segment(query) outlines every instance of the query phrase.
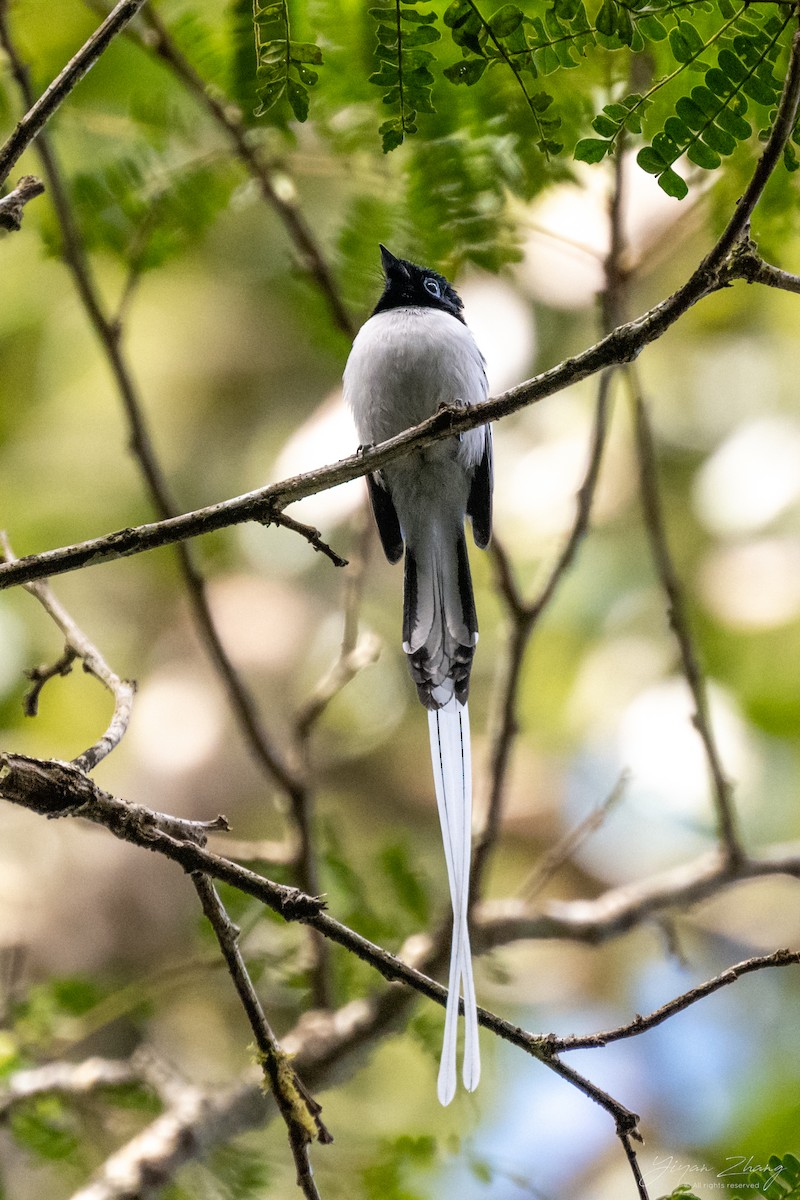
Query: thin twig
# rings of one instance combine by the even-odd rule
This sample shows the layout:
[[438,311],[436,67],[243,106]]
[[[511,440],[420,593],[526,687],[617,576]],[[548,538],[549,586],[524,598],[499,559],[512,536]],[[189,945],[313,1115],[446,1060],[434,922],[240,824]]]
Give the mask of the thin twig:
[[7,1077],[0,1088],[0,1121],[17,1105],[38,1097],[55,1094],[67,1097],[81,1097],[106,1088],[114,1088],[139,1082],[142,1075],[130,1060],[122,1061],[92,1057],[79,1063],[63,1062],[54,1062],[17,1071]]
[[557,1052],[600,1047],[621,1040],[636,1036],[653,1028],[700,1000],[733,983],[743,976],[767,968],[800,964],[800,951],[781,949],[767,955],[755,956],[737,963],[718,975],[674,998],[646,1016],[637,1015],[633,1020],[619,1027],[589,1035],[553,1038],[553,1047]]
[[0,228],[12,231],[18,231],[21,227],[24,211],[24,206],[32,199],[42,194],[45,190],[45,185],[33,175],[27,175],[20,178],[16,188],[0,198]]
[[287,1128],[289,1142],[297,1171],[297,1183],[307,1200],[319,1200],[319,1193],[315,1184],[308,1154],[309,1143],[314,1140],[329,1144],[333,1139],[321,1119],[321,1108],[306,1090],[279,1044],[267,1020],[238,945],[239,930],[233,925],[210,879],[204,873],[194,872],[191,877],[206,916],[211,925],[224,957],[255,1039],[260,1064]]
[[[15,130],[0,149],[0,185],[5,182],[11,170],[22,154],[74,88],[105,51],[112,41],[144,5],[145,0],[120,0],[113,10],[37,100],[29,105],[29,110],[17,125]],[[0,0],[0,27],[3,31],[4,45],[8,0]]]
[[[110,667],[98,649],[80,629],[44,580],[39,580],[25,585],[27,590],[37,599],[65,637],[70,664],[77,657],[83,662],[84,669],[100,681],[114,697],[114,712],[107,730],[99,740],[72,761],[82,771],[90,771],[118,745],[128,728],[136,685],[131,681],[121,679]],[[26,698],[26,712],[35,711],[38,695],[45,680],[57,673],[65,674],[66,654],[55,667],[37,671],[33,694],[29,692]],[[6,534],[0,530],[0,560],[14,562],[15,558]],[[29,677],[34,678],[33,672],[29,672]]]
[[361,529],[357,536],[357,549],[344,584],[343,630],[339,656],[330,669],[319,681],[298,711],[295,720],[296,737],[307,748],[308,737],[328,706],[343,689],[360,671],[377,660],[381,647],[380,639],[369,632],[360,637],[358,620],[372,535],[365,504],[361,511]]
[[783,270],[767,262],[760,256],[754,243],[748,238],[740,243],[732,253],[727,268],[730,280],[744,279],[749,283],[757,283],[793,293],[800,293],[800,276]]
[[563,865],[571,859],[577,850],[604,822],[612,810],[622,799],[630,778],[628,771],[623,771],[613,788],[603,801],[590,811],[575,827],[570,829],[542,856],[521,886],[519,892],[529,904],[542,891]]
[[[492,545],[492,557],[495,570],[496,589],[507,609],[507,634],[497,692],[498,698],[490,741],[490,786],[486,815],[474,848],[469,891],[474,901],[478,895],[491,851],[499,834],[506,780],[513,744],[518,731],[517,705],[526,650],[536,625],[574,561],[588,530],[607,438],[612,369],[606,369],[600,376],[587,468],[577,495],[576,513],[564,546],[537,597],[532,601],[526,601],[514,577],[512,565],[501,543],[496,538]],[[617,294],[623,280],[622,199],[623,180],[620,151],[615,161],[615,179],[610,208],[610,250],[605,262],[606,287],[603,299],[604,331],[608,332],[615,324],[613,318],[618,310]]]
[[[257,1081],[248,1077],[226,1092],[215,1091],[206,1109],[198,1111],[195,1123],[184,1128],[182,1137],[177,1135],[174,1120],[159,1118],[150,1125],[143,1135],[121,1148],[105,1166],[102,1177],[91,1189],[81,1190],[72,1200],[123,1200],[114,1181],[125,1177],[136,1195],[137,1181],[154,1177],[163,1184],[174,1176],[179,1167],[208,1154],[214,1146],[250,1129],[260,1128],[270,1116]],[[409,993],[390,988],[368,999],[349,1002],[344,1008],[310,1024],[302,1017],[295,1030],[286,1035],[283,1042],[292,1049],[294,1064],[316,1089],[323,1086],[333,1072],[338,1080],[361,1064],[365,1047],[397,1024],[399,1012],[407,1007]],[[765,956],[764,965],[783,966],[779,951],[777,956]],[[640,1197],[648,1195],[637,1182]],[[776,958],[774,965],[766,960]]]
[[628,372],[628,378],[631,385],[642,503],[646,529],[659,578],[668,602],[669,620],[678,644],[683,672],[691,692],[695,708],[692,721],[702,741],[712,780],[718,832],[726,854],[734,861],[742,855],[730,781],[726,777],[714,733],[709,709],[705,678],[694,643],[682,585],[674,565],[667,538],[663,508],[659,491],[654,442],[649,416],[634,373]]
[[67,644],[59,658],[49,665],[42,665],[26,669],[24,674],[31,682],[31,686],[23,698],[23,709],[26,716],[32,718],[38,716],[39,701],[42,690],[49,680],[59,677],[65,677],[71,673],[72,667],[78,656],[75,650]]

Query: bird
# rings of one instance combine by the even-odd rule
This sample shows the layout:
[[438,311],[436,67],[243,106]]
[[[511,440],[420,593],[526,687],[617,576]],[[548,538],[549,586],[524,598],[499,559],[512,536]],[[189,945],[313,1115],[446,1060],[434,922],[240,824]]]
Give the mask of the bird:
[[[486,549],[491,537],[493,468],[491,428],[486,424],[416,450],[367,475],[368,494],[384,553],[392,564],[404,557],[403,646],[420,701],[427,710],[434,784],[441,827],[453,914],[453,925],[443,1043],[437,1086],[439,1102],[447,1106],[456,1093],[459,998],[463,991],[465,1023],[462,1080],[468,1092],[477,1088],[480,1072],[477,1008],[468,927],[472,808],[472,780],[468,699],[471,666],[479,634],[465,534],[465,520],[470,519],[475,545]],[[344,370],[343,389],[362,447],[383,442],[447,407],[470,407],[488,398],[488,386],[484,359],[464,319],[462,301],[453,286],[440,273],[396,256],[380,244],[385,287],[373,312],[357,333]]]

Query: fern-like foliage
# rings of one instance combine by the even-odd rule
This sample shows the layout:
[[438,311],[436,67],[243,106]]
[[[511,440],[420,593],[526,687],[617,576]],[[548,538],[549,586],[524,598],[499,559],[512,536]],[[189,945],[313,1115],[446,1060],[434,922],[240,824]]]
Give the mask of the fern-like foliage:
[[[449,27],[453,41],[461,51],[462,60],[444,69],[444,76],[453,83],[470,86],[478,82],[489,67],[504,66],[511,71],[530,111],[537,136],[536,143],[539,150],[547,156],[560,153],[564,146],[555,140],[561,117],[551,111],[552,97],[542,90],[531,91],[529,84],[540,74],[559,67],[575,65],[569,53],[569,47],[560,36],[564,30],[554,10],[548,10],[549,23],[559,31],[554,39],[549,38],[539,17],[529,18],[514,4],[505,4],[487,19],[473,0],[452,0],[444,15],[445,24]],[[533,41],[529,37],[527,31],[529,26],[534,29]],[[552,58],[544,57],[545,48]],[[558,44],[561,54],[554,50]],[[582,37],[582,28],[576,35]]]
[[[87,249],[104,251],[138,273],[156,268],[198,240],[227,204],[237,177],[231,169],[221,171],[219,164],[207,162],[173,162],[169,157],[142,150],[139,154],[127,153],[93,170],[78,173],[71,182],[73,204]],[[44,232],[50,251],[60,252],[59,236],[54,227],[46,226]]]
[[751,1172],[748,1177],[747,1182],[756,1194],[770,1200],[800,1200],[800,1161],[794,1154],[787,1154],[782,1157],[770,1156],[767,1165]]
[[[740,141],[746,141],[752,135],[752,126],[745,118],[750,102],[769,110],[777,104],[783,84],[772,69],[780,51],[783,34],[795,15],[790,11],[782,18],[770,13],[743,7],[732,16],[714,40],[719,43],[715,64],[705,70],[704,83],[678,99],[662,130],[653,137],[652,144],[639,152],[637,161],[642,168],[656,176],[660,185],[668,194],[681,198],[689,192],[686,183],[673,169],[674,162],[684,154],[696,165],[707,170],[717,170],[723,157],[732,154]],[[682,41],[672,47],[678,62],[697,63],[707,44],[697,45],[697,32],[682,21],[674,31]]]
[[309,88],[318,83],[319,75],[312,68],[323,63],[322,51],[316,43],[293,40],[291,33],[288,0],[272,0],[265,4],[253,0],[253,15],[255,34],[258,107],[255,116],[262,116],[276,109],[281,101],[287,102],[295,118],[302,123],[307,119],[309,110]]
[[431,95],[434,77],[429,68],[435,56],[427,47],[441,39],[441,34],[435,23],[436,13],[419,9],[417,0],[392,0],[370,10],[370,14],[377,22],[377,44],[375,50],[378,68],[370,77],[370,82],[383,90],[382,100],[395,114],[381,124],[380,130],[384,152],[389,152],[402,144],[406,136],[417,131],[416,117],[418,112],[431,113],[435,111]]
[[[372,0],[373,6],[350,22],[350,34],[358,30],[350,61],[369,59],[368,84],[380,88],[382,105],[390,111],[377,123],[384,153],[395,150],[420,130],[431,140],[441,136],[434,117],[438,110],[461,114],[456,136],[479,127],[515,125],[514,138],[524,145],[526,189],[537,170],[558,178],[566,169],[553,164],[566,153],[592,164],[615,152],[621,137],[643,142],[637,161],[669,195],[682,199],[689,187],[676,166],[681,158],[707,171],[715,170],[740,146],[768,127],[782,87],[783,64],[789,45],[795,9],[779,0],[571,0],[528,0],[495,5],[484,0],[445,0],[441,11],[428,0]],[[254,0],[260,113],[275,113],[279,100],[286,98],[289,112],[302,121],[308,116],[308,90],[315,82],[322,53],[318,44],[294,40],[290,29],[288,0]],[[325,24],[311,0],[296,2],[298,11],[326,41]],[[345,61],[347,36],[327,24],[334,60]],[[783,155],[788,170],[800,168],[798,133]],[[470,98],[464,105],[446,92],[451,86]],[[346,124],[351,131],[363,117],[363,104]],[[330,134],[335,110],[331,105],[323,116]],[[603,88],[607,101],[597,113],[594,99]],[[229,0],[238,13],[249,0]],[[544,158],[533,168],[531,148]],[[372,45],[357,44],[366,29]],[[489,103],[471,97],[490,95]],[[650,75],[641,87],[642,71]]]

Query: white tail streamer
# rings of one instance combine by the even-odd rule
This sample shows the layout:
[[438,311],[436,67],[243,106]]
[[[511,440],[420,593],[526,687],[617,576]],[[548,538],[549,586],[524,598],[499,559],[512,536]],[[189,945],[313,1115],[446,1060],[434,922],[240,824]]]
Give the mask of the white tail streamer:
[[457,1043],[459,1000],[463,990],[465,1014],[465,1031],[462,1079],[469,1092],[477,1087],[480,1075],[480,1062],[477,1011],[467,919],[471,848],[472,789],[470,736],[468,707],[453,697],[442,709],[428,711],[430,742],[434,781],[443,840],[453,912],[453,928],[443,1046],[438,1081],[438,1098],[443,1105],[449,1104],[455,1094],[457,1078]]

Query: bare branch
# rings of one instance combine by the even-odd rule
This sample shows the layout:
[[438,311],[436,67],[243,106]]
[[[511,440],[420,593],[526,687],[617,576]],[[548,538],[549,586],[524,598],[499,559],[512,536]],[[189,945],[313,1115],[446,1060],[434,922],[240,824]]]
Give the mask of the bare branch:
[[727,267],[727,276],[729,280],[744,279],[749,283],[757,283],[797,294],[800,293],[800,276],[785,271],[767,262],[760,256],[754,243],[748,238],[739,244],[731,254]]
[[[0,797],[47,816],[80,816],[101,825],[118,838],[159,853],[181,865],[188,872],[201,871],[256,898],[288,921],[306,923],[374,967],[387,979],[399,981],[444,1006],[447,989],[328,915],[323,901],[267,879],[204,849],[202,845],[165,834],[161,814],[114,797],[98,788],[91,779],[70,764],[5,753],[0,756]],[[662,911],[677,906],[685,908],[737,882],[777,874],[800,878],[800,852],[795,848],[777,847],[757,858],[745,858],[734,864],[718,851],[645,881],[613,889],[594,900],[550,901],[538,911],[518,901],[496,901],[479,906],[475,915],[475,943],[478,951],[521,938],[566,937],[595,944],[626,931]],[[547,1062],[546,1043],[480,1008],[480,1024]]]
[[[40,580],[25,585],[27,590],[36,597],[66,638],[67,652],[56,666],[45,670],[36,669],[34,699],[29,691],[26,701],[26,711],[38,701],[38,694],[47,678],[52,678],[55,673],[64,674],[68,655],[70,664],[75,658],[81,659],[85,670],[99,680],[114,696],[114,712],[108,728],[101,738],[73,761],[83,771],[90,771],[117,746],[127,730],[130,721],[135,687],[133,682],[121,679],[109,666],[98,649],[79,628],[45,581]],[[13,563],[15,559],[6,534],[0,530],[0,560]]]
[[711,775],[719,835],[726,853],[734,861],[742,855],[730,781],[726,778],[714,734],[709,710],[705,679],[694,644],[682,586],[673,562],[667,539],[662,505],[658,485],[654,443],[647,409],[634,375],[630,372],[629,379],[632,383],[635,428],[639,465],[640,485],[645,524],[656,568],[668,602],[670,623],[679,646],[682,668],[693,698],[695,710],[692,720],[702,741]]
[[[17,160],[78,83],[96,62],[113,40],[144,5],[145,0],[120,0],[104,22],[96,30],[36,102],[30,105],[29,110],[0,150],[0,184],[4,183]],[[8,0],[0,0],[0,41],[7,50],[7,14]]]
[[[499,834],[506,778],[514,741],[518,732],[517,701],[526,650],[535,626],[571,566],[587,533],[607,439],[610,392],[613,370],[607,369],[600,376],[587,468],[578,492],[575,516],[566,542],[537,598],[530,603],[525,600],[514,578],[512,566],[502,545],[495,539],[492,548],[497,591],[506,604],[508,628],[490,745],[490,786],[486,817],[474,848],[469,893],[477,898],[490,853]],[[620,308],[619,293],[623,285],[622,192],[623,188],[622,151],[620,146],[614,164],[614,184],[609,208],[610,250],[605,262],[606,287],[602,298],[603,328],[608,333],[613,326]]]
[[204,873],[194,872],[192,878],[206,916],[212,927],[229,970],[255,1039],[260,1062],[264,1075],[287,1127],[289,1142],[297,1171],[297,1183],[307,1200],[320,1200],[308,1156],[308,1145],[313,1139],[329,1144],[333,1139],[321,1119],[321,1108],[306,1090],[279,1044],[267,1020],[238,946],[239,931],[231,922],[210,879]]
[[0,227],[10,231],[18,231],[21,227],[24,211],[24,206],[31,200],[44,192],[45,188],[44,184],[34,176],[26,175],[19,180],[16,188],[0,198]]
[[589,812],[574,828],[570,829],[542,856],[521,886],[520,891],[525,898],[529,902],[541,892],[562,866],[572,858],[577,850],[604,822],[611,811],[621,800],[629,781],[630,776],[627,770],[622,772],[615,785],[605,799]]
[[32,685],[23,698],[23,708],[26,716],[33,717],[38,716],[39,699],[42,691],[47,682],[53,678],[64,677],[71,673],[72,666],[79,655],[67,644],[60,657],[50,665],[42,665],[26,669],[24,674],[30,680]]
[[769,955],[757,956],[739,962],[718,975],[674,998],[647,1016],[637,1015],[631,1022],[613,1029],[591,1035],[559,1038],[553,1038],[553,1047],[558,1052],[579,1049],[601,1047],[613,1042],[632,1037],[651,1029],[700,1000],[733,983],[743,976],[767,968],[800,964],[800,952],[782,948]]
[[80,1063],[56,1062],[37,1067],[20,1070],[8,1076],[0,1090],[0,1120],[18,1104],[43,1095],[58,1094],[67,1097],[84,1096],[105,1088],[114,1088],[138,1082],[142,1076],[131,1061],[111,1060],[93,1057]]

